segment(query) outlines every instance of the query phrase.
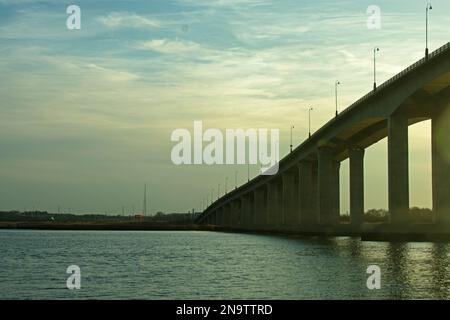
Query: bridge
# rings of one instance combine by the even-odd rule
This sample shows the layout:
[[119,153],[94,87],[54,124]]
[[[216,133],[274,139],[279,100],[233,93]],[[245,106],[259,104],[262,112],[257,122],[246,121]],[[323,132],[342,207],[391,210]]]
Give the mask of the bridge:
[[[393,77],[354,103],[326,124],[279,162],[279,172],[272,176],[260,175],[220,198],[207,207],[196,221],[201,224],[213,225],[224,229],[241,230],[310,233],[357,234],[371,230],[364,221],[364,161],[365,149],[386,137],[388,141],[388,207],[390,219],[380,230],[394,232],[400,232],[414,229],[409,210],[408,126],[431,118],[432,162],[432,183],[433,225],[450,230],[450,42],[443,46]],[[350,223],[340,223],[339,173],[341,161],[349,159],[350,206]]]

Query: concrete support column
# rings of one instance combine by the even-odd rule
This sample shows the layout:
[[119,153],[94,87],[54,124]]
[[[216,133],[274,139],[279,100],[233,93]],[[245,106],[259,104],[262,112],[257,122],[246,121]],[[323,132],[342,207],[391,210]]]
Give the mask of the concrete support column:
[[332,186],[332,197],[333,201],[332,206],[332,213],[333,219],[337,222],[335,223],[340,223],[340,166],[340,162],[333,161]]
[[217,225],[217,211],[213,211],[211,215],[211,224],[216,225]]
[[433,210],[435,218],[435,223],[443,226],[450,225],[450,136],[449,132],[450,124],[450,107],[445,110],[440,110],[432,116],[432,168]]
[[248,202],[248,218],[247,220],[249,229],[250,229],[254,230],[256,225],[255,222],[255,199],[253,196],[253,192],[251,192],[248,196],[247,198]]
[[312,201],[311,202],[312,207],[312,211],[314,214],[315,219],[315,223],[318,224],[320,223],[319,211],[318,198],[318,161],[314,161],[312,165],[312,174],[311,197]]
[[287,229],[292,230],[298,227],[299,223],[299,216],[297,208],[297,191],[298,177],[296,172],[284,172],[282,175],[282,201],[283,219],[282,224],[286,230]]
[[284,216],[283,207],[283,189],[282,178],[280,178],[275,180],[275,183],[277,191],[277,207],[276,224],[278,227],[278,229],[281,229],[285,220]]
[[254,217],[255,217],[254,221],[254,225],[259,229],[265,229],[267,225],[266,198],[266,189],[264,188],[259,188],[255,190],[254,191]]
[[223,209],[224,219],[224,226],[227,227],[231,227],[232,225],[231,207],[230,204],[226,204]]
[[232,227],[235,228],[240,228],[241,223],[240,214],[240,200],[235,200],[231,202],[231,209],[232,223]]
[[278,224],[279,208],[278,204],[279,202],[278,197],[279,197],[278,193],[278,189],[276,181],[271,181],[267,183],[267,202],[268,220],[268,224],[269,230],[271,229],[275,229],[278,225]]
[[218,209],[218,225],[222,227],[224,226],[224,211],[223,207],[222,207]]
[[406,116],[400,115],[391,115],[388,122],[388,186],[389,210],[392,224],[398,226],[403,226],[410,223],[409,204],[409,181],[408,158],[408,120]]
[[335,202],[335,197],[334,192],[336,191],[334,185],[336,183],[335,176],[336,170],[333,158],[332,148],[325,146],[321,146],[318,151],[318,204],[320,224],[333,226],[337,224]]
[[241,205],[240,210],[241,224],[241,228],[244,228],[244,230],[247,226],[248,213],[247,210],[247,203],[246,198],[245,196],[241,196],[240,199],[240,203]]
[[311,161],[301,161],[298,165],[299,182],[298,189],[298,195],[299,203],[298,203],[300,214],[300,222],[303,227],[307,227],[316,225],[318,221],[315,210],[315,205],[316,199],[314,195],[313,176],[313,165]]
[[241,211],[242,223],[242,227],[246,229],[253,229],[254,227],[253,220],[254,222],[253,213],[253,203],[252,194],[246,194],[241,197]]
[[215,225],[218,225],[218,227],[221,223],[221,214],[220,209],[217,209],[215,212]]
[[364,149],[358,148],[354,148],[349,150],[349,173],[350,177],[349,181],[350,185],[350,210],[351,224],[358,230],[364,221],[364,153],[365,153]]

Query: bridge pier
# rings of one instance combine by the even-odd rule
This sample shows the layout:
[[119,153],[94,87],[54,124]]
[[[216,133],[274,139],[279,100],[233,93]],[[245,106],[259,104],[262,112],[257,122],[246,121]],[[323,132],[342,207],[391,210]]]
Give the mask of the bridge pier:
[[247,195],[244,195],[240,197],[241,208],[240,210],[241,224],[241,228],[246,229],[247,227],[248,214],[247,210],[248,211],[247,207],[248,207],[246,196]]
[[333,217],[334,223],[339,224],[340,222],[340,166],[341,166],[340,162],[333,161],[332,187],[333,188],[332,195],[333,202],[332,205],[332,211],[331,213]]
[[240,228],[241,226],[241,207],[240,200],[235,200],[231,202],[231,208],[232,224],[232,228]]
[[217,216],[217,212],[215,211],[214,210],[211,214],[211,223],[212,225],[216,225],[217,224],[216,222]]
[[300,223],[303,228],[309,228],[315,226],[317,223],[317,218],[314,204],[316,201],[313,190],[313,165],[311,161],[305,161],[301,161],[298,165],[298,172],[299,178],[298,193],[300,217]]
[[242,227],[246,229],[250,229],[254,228],[253,207],[253,203],[252,194],[245,194],[245,195],[241,197],[241,211],[242,223]]
[[217,216],[216,215],[216,211],[213,211],[211,214],[211,223],[212,225],[216,225],[216,220]]
[[299,216],[297,206],[297,198],[298,190],[297,192],[298,182],[298,177],[297,173],[289,172],[284,172],[282,175],[282,189],[283,187],[282,195],[283,199],[282,200],[283,204],[282,208],[284,221],[283,222],[283,227],[289,230],[293,230],[298,227],[299,223]]
[[218,225],[222,227],[224,226],[224,208],[222,207],[217,210],[218,214]]
[[276,225],[278,229],[282,229],[282,227],[284,224],[285,219],[283,209],[283,187],[282,178],[279,178],[275,180],[275,184],[277,189],[277,205],[276,203],[277,208],[276,221]]
[[327,146],[321,146],[318,150],[318,204],[320,224],[327,226],[335,226],[338,222],[338,216],[336,216],[337,209],[336,206],[336,181],[339,181],[335,174],[339,172],[336,168],[336,164],[333,158],[332,148]]
[[432,195],[434,217],[436,225],[450,225],[450,138],[449,134],[450,122],[450,107],[445,108],[440,108],[432,117],[432,183],[433,197]]
[[223,212],[224,216],[224,226],[227,227],[231,227],[232,225],[231,207],[231,205],[229,204],[227,204],[225,205],[224,206]]
[[256,216],[255,205],[254,194],[255,193],[251,192],[248,197],[248,198],[250,202],[250,209],[249,224],[252,229],[256,228]]
[[319,212],[318,199],[318,161],[314,161],[312,167],[312,175],[311,196],[311,200],[312,210],[314,217],[314,224],[319,224],[320,222]]
[[267,183],[267,201],[268,221],[268,225],[269,229],[274,229],[278,226],[279,208],[279,199],[278,201],[279,195],[279,189],[276,181],[272,181]]
[[389,117],[388,124],[388,194],[389,210],[391,218],[391,222],[394,226],[399,227],[408,226],[411,221],[409,211],[409,181],[408,158],[408,118],[401,114],[394,114]]
[[355,230],[359,230],[361,226],[364,221],[364,153],[365,153],[364,149],[356,148],[352,148],[349,152],[350,190],[350,211],[351,223]]
[[254,191],[254,214],[255,216],[254,223],[257,229],[264,229],[268,226],[267,219],[267,208],[266,203],[267,193],[265,188],[259,188],[255,190]]

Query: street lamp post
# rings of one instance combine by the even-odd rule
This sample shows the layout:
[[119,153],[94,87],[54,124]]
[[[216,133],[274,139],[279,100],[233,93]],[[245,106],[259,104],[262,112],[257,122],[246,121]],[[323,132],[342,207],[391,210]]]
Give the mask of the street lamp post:
[[338,85],[340,85],[340,82],[337,80],[335,83],[335,103],[336,107],[335,114],[337,118],[338,115],[338,95],[337,88],[338,90]]
[[237,176],[238,172],[236,170],[235,172],[235,189],[237,189]]
[[311,136],[311,111],[314,109],[311,107],[310,106],[308,110],[309,116],[309,139]]
[[290,128],[290,152],[292,152],[293,148],[292,136],[292,132],[294,128],[293,124]]
[[220,186],[221,186],[219,182],[218,186],[217,199],[221,198],[220,197]]
[[375,47],[373,51],[374,63],[374,89],[375,91],[377,86],[376,83],[376,52],[381,50],[377,47]]
[[228,177],[226,177],[225,180],[225,194],[227,194],[227,187]]
[[426,42],[425,57],[428,58],[429,49],[428,48],[428,14],[429,10],[432,10],[432,6],[431,3],[427,3],[426,8]]

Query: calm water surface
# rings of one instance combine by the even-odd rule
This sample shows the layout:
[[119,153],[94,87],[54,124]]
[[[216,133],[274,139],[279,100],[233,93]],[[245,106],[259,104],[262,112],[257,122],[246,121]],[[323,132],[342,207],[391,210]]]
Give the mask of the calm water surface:
[[[46,231],[0,230],[0,299],[230,299],[383,299],[387,298],[408,299],[450,298],[450,244],[360,242],[359,240],[345,237],[324,239],[314,238],[301,239],[270,236],[205,232],[168,232]],[[366,268],[373,264],[380,266],[382,273],[381,290],[368,290],[366,286]],[[81,268],[81,290],[70,290],[66,289],[66,267],[74,264]]]

